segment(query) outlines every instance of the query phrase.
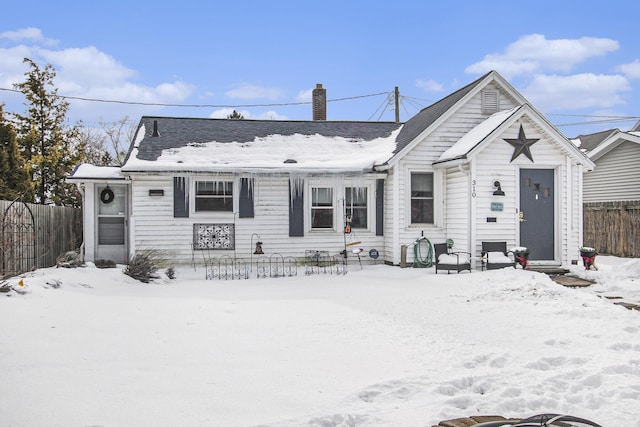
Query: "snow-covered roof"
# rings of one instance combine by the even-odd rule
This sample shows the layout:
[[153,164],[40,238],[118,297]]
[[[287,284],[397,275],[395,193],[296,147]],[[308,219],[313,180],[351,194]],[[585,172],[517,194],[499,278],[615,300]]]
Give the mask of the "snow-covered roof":
[[474,148],[479,144],[496,129],[507,120],[522,107],[518,106],[511,109],[498,112],[493,114],[470,131],[442,154],[436,163],[439,163],[464,157]]
[[85,180],[123,180],[124,176],[122,175],[120,167],[102,166],[97,166],[89,164],[82,164],[77,166],[72,175],[68,177],[68,179]]
[[379,122],[308,122],[168,118],[143,117],[131,150],[123,168],[123,172],[168,171],[221,172],[228,171],[269,171],[273,172],[302,171],[360,172],[387,161],[393,154],[396,147],[396,137],[402,127],[401,123]]

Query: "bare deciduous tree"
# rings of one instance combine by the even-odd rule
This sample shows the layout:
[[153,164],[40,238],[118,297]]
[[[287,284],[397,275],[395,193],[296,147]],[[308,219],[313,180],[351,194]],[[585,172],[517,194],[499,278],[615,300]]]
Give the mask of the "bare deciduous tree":
[[130,142],[132,141],[135,134],[136,129],[135,125],[127,115],[123,118],[113,122],[101,121],[99,122],[102,129],[106,136],[106,141],[113,153],[113,163],[118,166],[122,166],[124,162]]
[[75,145],[84,152],[82,162],[102,166],[108,166],[113,165],[113,157],[106,147],[106,137],[103,132],[99,129],[87,126],[80,122],[76,125]]

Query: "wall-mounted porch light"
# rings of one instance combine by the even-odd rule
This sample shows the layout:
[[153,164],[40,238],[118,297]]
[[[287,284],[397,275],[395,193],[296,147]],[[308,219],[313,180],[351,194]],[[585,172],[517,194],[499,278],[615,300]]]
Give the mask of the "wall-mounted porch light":
[[505,196],[505,194],[503,190],[501,189],[501,185],[500,181],[495,180],[493,184],[496,189],[493,193],[494,196]]

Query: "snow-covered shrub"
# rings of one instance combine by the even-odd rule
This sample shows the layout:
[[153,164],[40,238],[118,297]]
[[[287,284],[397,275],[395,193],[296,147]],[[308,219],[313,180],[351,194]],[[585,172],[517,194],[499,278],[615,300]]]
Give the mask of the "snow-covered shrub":
[[160,256],[158,251],[154,250],[140,250],[135,253],[124,270],[124,273],[129,276],[144,283],[148,283],[153,279],[158,278],[159,277],[155,274],[163,260]]
[[116,263],[114,261],[105,259],[99,259],[94,261],[94,265],[98,268],[114,268],[116,267]]
[[81,258],[80,254],[74,251],[68,251],[63,255],[59,256],[56,261],[57,268],[58,267],[73,268],[78,267],[83,265],[82,256]]

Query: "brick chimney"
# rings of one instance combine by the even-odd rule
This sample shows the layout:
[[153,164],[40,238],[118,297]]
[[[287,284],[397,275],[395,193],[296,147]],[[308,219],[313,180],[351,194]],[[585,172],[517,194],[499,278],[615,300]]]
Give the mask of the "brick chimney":
[[326,89],[322,88],[322,84],[318,83],[312,93],[312,97],[313,121],[326,121]]

